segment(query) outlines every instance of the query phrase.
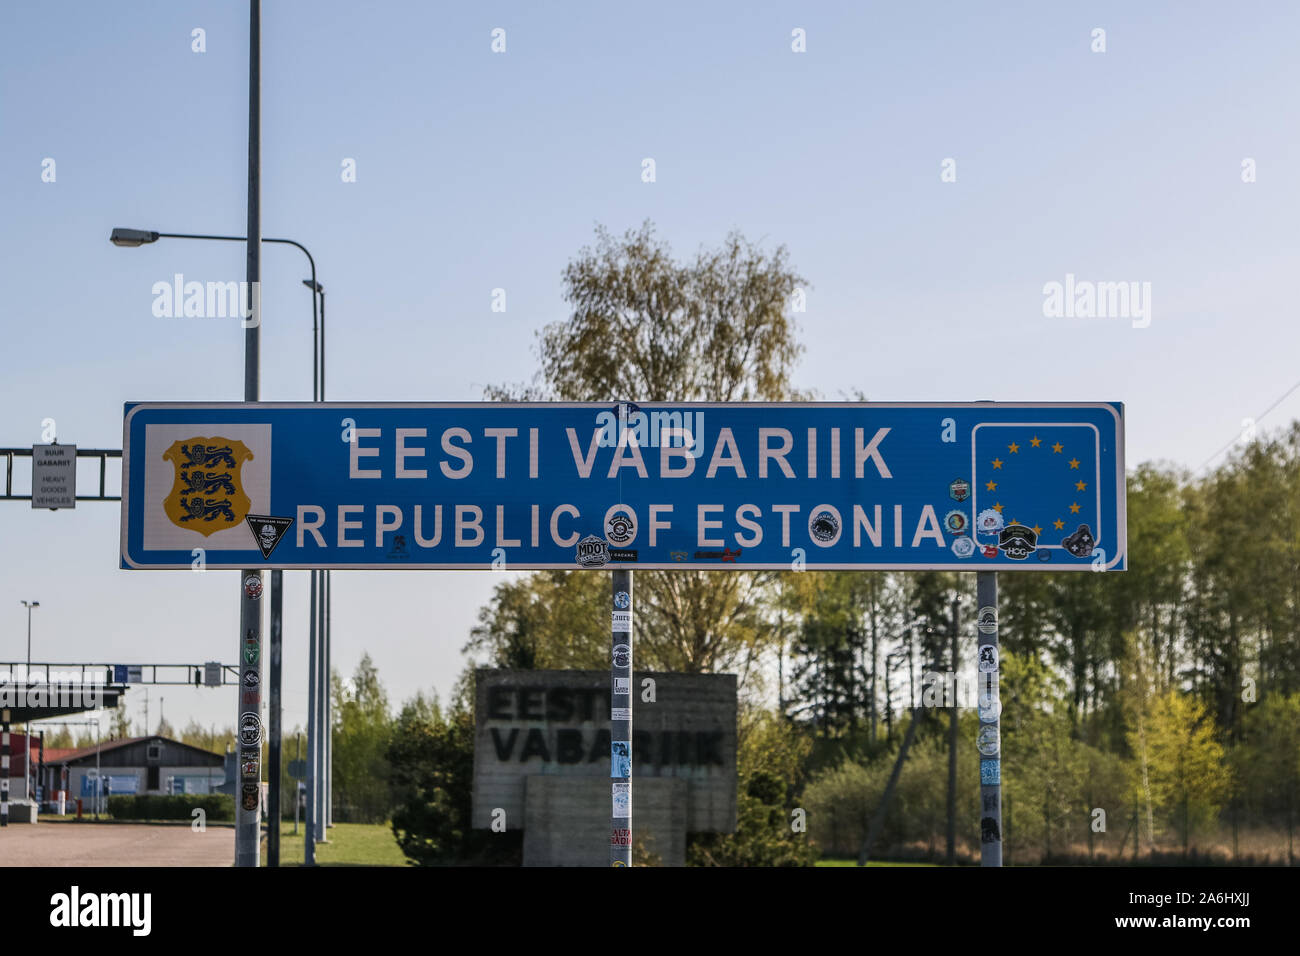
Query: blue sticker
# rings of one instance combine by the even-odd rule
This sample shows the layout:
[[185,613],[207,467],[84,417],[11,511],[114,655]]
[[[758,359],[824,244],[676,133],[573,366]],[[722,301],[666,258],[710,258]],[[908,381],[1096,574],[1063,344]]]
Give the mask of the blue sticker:
[[611,741],[611,778],[629,778],[631,774],[630,747],[628,741]]
[[1000,785],[1000,760],[980,760],[980,769],[981,785]]

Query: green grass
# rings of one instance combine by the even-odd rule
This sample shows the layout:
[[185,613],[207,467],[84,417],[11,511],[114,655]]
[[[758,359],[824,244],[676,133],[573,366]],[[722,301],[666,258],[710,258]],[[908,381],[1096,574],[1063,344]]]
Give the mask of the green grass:
[[[327,830],[328,842],[316,844],[316,862],[323,866],[408,866],[406,859],[399,849],[389,824],[358,824],[338,823]],[[303,835],[304,828],[300,825],[298,836],[293,835],[294,824],[290,821],[281,825],[280,866],[303,866],[305,845]],[[266,852],[264,841],[261,856],[262,865],[266,865]]]
[[[868,860],[867,867],[933,867],[939,864],[920,862],[896,862]],[[856,860],[838,859],[822,859],[817,861],[815,865],[819,867],[856,867]]]

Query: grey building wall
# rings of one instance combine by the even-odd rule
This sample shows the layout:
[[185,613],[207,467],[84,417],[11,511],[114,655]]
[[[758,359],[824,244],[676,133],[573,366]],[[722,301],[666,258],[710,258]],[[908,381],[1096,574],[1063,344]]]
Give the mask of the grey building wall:
[[[523,866],[608,866],[610,788],[607,782],[593,777],[532,776],[525,779]],[[638,842],[664,866],[685,866],[687,782],[677,778],[655,777],[634,781],[632,840],[635,848]]]
[[[512,671],[481,669],[476,674],[476,732],[474,766],[473,826],[490,828],[494,809],[505,810],[508,829],[525,828],[525,857],[530,862],[587,859],[585,846],[595,846],[596,866],[607,863],[610,800],[609,709],[609,671]],[[734,832],[736,820],[736,676],[638,672],[633,677],[633,830],[641,829],[640,809],[650,821],[663,808],[676,815],[657,838],[674,847],[659,855],[676,860],[686,832]],[[641,700],[643,678],[655,680],[656,700],[652,704]],[[585,849],[571,853],[563,847],[581,842]],[[583,781],[579,788],[559,781]]]

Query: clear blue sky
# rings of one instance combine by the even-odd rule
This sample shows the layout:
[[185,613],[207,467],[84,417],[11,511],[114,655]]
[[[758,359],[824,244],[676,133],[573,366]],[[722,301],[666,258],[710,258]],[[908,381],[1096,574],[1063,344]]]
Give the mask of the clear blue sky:
[[[484,384],[532,377],[534,330],[565,315],[559,273],[599,221],[619,232],[649,217],[683,255],[736,229],[770,247],[783,242],[810,283],[798,384],[833,399],[860,388],[877,400],[1122,400],[1128,404],[1128,462],[1164,459],[1195,469],[1300,377],[1297,323],[1299,8],[1289,3],[740,4],[367,4],[270,0],[263,10],[263,231],[311,247],[330,303],[329,397],[338,400],[478,400]],[[242,2],[73,3],[0,6],[0,270],[5,359],[0,388],[0,445],[31,445],[54,417],[61,442],[120,448],[123,401],[241,399],[242,336],[232,321],[153,318],[151,285],[179,273],[197,281],[243,279],[242,246],[174,241],[127,251],[107,243],[112,226],[242,234],[245,224],[247,11]],[[53,514],[10,503],[0,510],[0,659],[24,656],[25,597],[43,602],[35,617],[36,658],[193,662],[233,658],[238,632],[232,575],[118,571],[117,508],[92,504]],[[336,573],[335,665],[346,674],[368,649],[396,700],[430,687],[446,691],[464,663],[459,651],[496,578],[486,573]],[[264,249],[263,399],[310,398],[310,303],[297,250]],[[1070,273],[1083,280],[1151,282],[1153,320],[1044,318],[1042,286]],[[286,726],[305,719],[305,573],[286,575]],[[161,690],[170,722],[232,723],[232,692]],[[1297,392],[1262,424],[1279,425],[1300,414]],[[490,52],[492,28],[506,29],[507,53]],[[507,289],[508,312],[489,311],[495,287]],[[941,161],[956,159],[957,183],[940,182]],[[807,30],[807,53],[791,52],[793,28]],[[342,159],[355,158],[358,182],[341,182]],[[1093,28],[1106,29],[1106,53],[1090,51]],[[1257,183],[1240,181],[1245,157],[1257,161]],[[640,181],[644,157],[656,160],[657,182]],[[191,52],[193,28],[205,29],[207,53]],[[56,160],[56,182],[41,182],[44,158]]]

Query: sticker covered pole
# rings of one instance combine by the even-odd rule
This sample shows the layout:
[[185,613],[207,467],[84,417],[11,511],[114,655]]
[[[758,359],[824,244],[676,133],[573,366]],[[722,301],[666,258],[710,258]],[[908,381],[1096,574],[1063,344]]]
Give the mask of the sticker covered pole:
[[614,867],[631,866],[632,802],[632,651],[633,582],[631,570],[612,570],[612,622],[610,718],[612,811],[611,816],[610,865]]
[[280,833],[282,798],[281,789],[282,775],[281,706],[283,574],[282,570],[273,570],[270,576],[271,580],[269,694],[268,728],[270,735],[268,758],[268,809],[267,858],[268,866],[276,867],[280,866]]
[[319,606],[318,583],[320,572],[313,570],[310,574],[310,609],[308,691],[308,725],[307,729],[308,753],[306,768],[304,830],[304,866],[315,866],[315,849],[316,835],[315,822],[317,809],[316,794],[317,767],[316,750],[319,745],[319,732],[317,722],[317,664],[319,628],[318,615]]
[[0,827],[7,827],[9,819],[10,773],[11,742],[10,737],[10,711],[6,708],[0,716],[3,720],[0,724]]
[[[239,784],[236,795],[235,866],[256,868],[259,863],[261,802],[260,798],[262,725],[261,720],[261,683],[262,618],[260,601],[263,588],[263,574],[258,568],[241,572],[240,657],[241,679],[238,692]],[[245,331],[244,401],[257,402],[260,398],[260,251],[261,235],[260,212],[260,0],[250,0],[247,233],[246,271],[249,300]]]
[[979,752],[981,812],[980,821],[981,867],[1000,867],[1002,863],[1000,716],[997,572],[982,572],[977,573],[977,683],[979,727],[977,735],[977,748]]

